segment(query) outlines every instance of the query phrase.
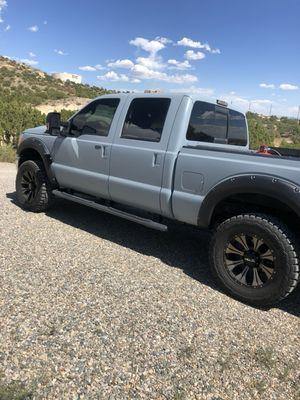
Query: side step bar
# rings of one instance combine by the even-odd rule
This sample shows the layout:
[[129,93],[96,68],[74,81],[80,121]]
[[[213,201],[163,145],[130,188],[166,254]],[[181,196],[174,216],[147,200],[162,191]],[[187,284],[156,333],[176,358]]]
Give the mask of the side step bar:
[[150,219],[145,218],[119,210],[115,208],[100,204],[90,200],[86,199],[64,192],[58,190],[54,190],[52,192],[55,196],[81,204],[113,215],[118,216],[124,219],[138,223],[147,227],[161,231],[167,231],[168,227],[165,225],[154,221]]

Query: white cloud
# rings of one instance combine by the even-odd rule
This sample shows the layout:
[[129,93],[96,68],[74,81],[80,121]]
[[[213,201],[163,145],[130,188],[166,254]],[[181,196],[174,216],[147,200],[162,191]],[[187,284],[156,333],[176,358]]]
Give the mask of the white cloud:
[[173,89],[172,89],[169,91],[176,93],[187,92],[185,93],[197,94],[202,95],[200,96],[211,97],[214,93],[214,89],[208,88],[204,88],[192,86],[191,86],[187,88]]
[[213,54],[220,54],[220,50],[218,49],[212,49],[210,45],[207,43],[202,43],[199,41],[195,41],[189,38],[185,37],[184,36],[181,40],[177,41],[177,45],[186,47],[203,49]]
[[191,83],[195,82],[198,80],[196,76],[188,74],[182,75],[169,75],[164,72],[156,71],[139,64],[136,64],[132,69],[131,71],[134,77],[138,79],[150,79],[172,83],[176,83],[179,84],[188,82]]
[[185,54],[185,58],[189,60],[200,60],[204,58],[205,58],[205,54],[204,53],[199,51],[195,52],[194,50],[187,50]]
[[156,56],[156,57],[151,56],[149,57],[139,57],[136,59],[137,63],[151,69],[159,70],[164,68],[167,66],[162,62],[161,58]]
[[98,79],[104,81],[112,81],[116,82],[118,81],[129,82],[129,78],[127,75],[123,74],[117,74],[117,73],[113,71],[109,71],[105,74],[100,76],[97,76]]
[[107,68],[104,67],[100,64],[96,64],[95,67],[97,70],[103,70]]
[[191,68],[191,64],[186,60],[182,62],[179,61],[174,59],[169,59],[168,62],[169,65],[171,65],[170,69],[184,70],[189,69]]
[[89,71],[90,73],[90,71],[94,71],[98,70],[94,67],[92,66],[81,66],[80,68],[79,66],[79,70],[85,71]]
[[2,13],[7,6],[7,1],[5,0],[0,0],[0,23],[3,23],[4,21],[1,16]]
[[40,29],[39,28],[37,25],[33,25],[35,26],[28,27],[28,30],[32,32],[36,32]]
[[155,38],[155,40],[160,42],[164,44],[168,44],[173,42],[173,41],[167,38],[158,36]]
[[36,56],[36,54],[32,52],[29,52],[28,54],[31,58],[35,58]]
[[45,19],[43,22],[44,25],[47,25],[48,23],[47,19],[46,21]]
[[67,53],[62,50],[55,49],[54,52],[58,54],[59,55],[64,56],[69,54]]
[[272,101],[268,99],[259,99],[251,101],[251,103],[259,105],[270,104],[272,103]]
[[109,62],[108,64],[108,67],[115,68],[120,68],[129,69],[133,67],[134,65],[134,64],[131,60],[127,59],[119,59],[113,62]]
[[11,26],[9,24],[5,27],[4,32],[5,32],[9,31],[11,28]]
[[38,64],[38,61],[30,59],[21,59],[20,61],[23,63],[33,66]]
[[275,87],[275,85],[273,84],[260,83],[259,85],[261,88],[265,88],[274,89]]
[[0,0],[0,12],[4,10],[3,9],[7,7],[7,0]]
[[153,55],[157,54],[156,53],[166,47],[164,43],[163,44],[160,37],[160,40],[149,40],[141,37],[137,37],[129,42],[130,44],[142,49],[148,52]]
[[285,83],[281,84],[279,86],[280,89],[285,90],[297,90],[300,88],[296,85]]

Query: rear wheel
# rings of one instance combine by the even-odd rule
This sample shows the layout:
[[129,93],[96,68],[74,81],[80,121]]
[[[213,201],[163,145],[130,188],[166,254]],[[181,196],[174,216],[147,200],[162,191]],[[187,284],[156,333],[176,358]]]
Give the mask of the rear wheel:
[[276,219],[271,216],[255,214],[234,216],[220,224],[217,228],[211,243],[211,260],[212,270],[216,278],[225,291],[238,299],[251,304],[264,306],[278,302],[289,294],[296,286],[299,279],[299,271],[298,256],[296,252],[296,244],[290,231]]
[[41,212],[47,210],[50,206],[52,202],[52,198],[51,189],[42,162],[29,160],[21,164],[18,170],[16,181],[17,202],[24,209],[35,212]]

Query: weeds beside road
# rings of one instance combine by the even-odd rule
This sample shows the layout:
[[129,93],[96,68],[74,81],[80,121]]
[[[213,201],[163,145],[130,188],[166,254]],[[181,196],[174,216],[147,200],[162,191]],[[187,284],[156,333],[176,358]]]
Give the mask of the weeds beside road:
[[16,149],[15,149],[11,146],[7,145],[3,145],[2,147],[0,144],[0,162],[3,162],[14,163],[16,159]]
[[252,308],[236,301],[219,292],[212,282],[207,263],[208,235],[187,230],[167,234],[154,231],[99,212],[70,203],[58,202],[55,208],[46,214],[33,214],[22,211],[14,202],[15,165],[3,163],[0,169],[0,399],[165,399],[267,399],[282,400],[299,398],[299,290],[278,307],[265,311]]

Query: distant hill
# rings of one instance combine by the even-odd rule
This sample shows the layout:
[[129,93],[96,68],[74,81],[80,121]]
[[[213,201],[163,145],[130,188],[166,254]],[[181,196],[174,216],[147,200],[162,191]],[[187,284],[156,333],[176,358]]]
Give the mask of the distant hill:
[[[88,100],[100,95],[112,92],[100,87],[61,81],[42,71],[4,57],[0,57],[0,146],[8,144],[15,146],[17,142],[19,133],[26,128],[39,125],[45,123],[45,114],[52,110],[61,111],[64,120],[71,116],[74,111],[82,107]],[[279,119],[275,116],[268,117],[249,112],[247,114],[250,136],[251,147],[255,149],[262,144],[279,147],[300,147],[300,127],[296,120],[283,117]]]
[[31,67],[25,64],[0,56],[0,99],[15,100],[35,106],[45,103],[50,100],[57,100],[66,99],[72,97],[73,99],[77,97],[90,99],[103,94],[111,92],[103,88],[82,84],[77,84],[69,81],[63,82],[40,70]]
[[112,92],[100,87],[61,81],[54,78],[50,75],[40,70],[4,57],[0,56],[0,147],[4,145],[9,145],[16,146],[20,132],[29,127],[40,125],[45,123],[45,114],[54,110],[62,112],[62,118],[65,120],[92,98]]
[[277,147],[281,147],[300,148],[300,126],[297,120],[284,117],[279,118],[276,116],[270,116],[270,117],[259,115],[248,111],[247,117],[250,135],[251,148],[258,148],[262,144]]

